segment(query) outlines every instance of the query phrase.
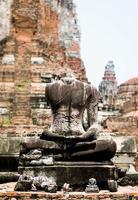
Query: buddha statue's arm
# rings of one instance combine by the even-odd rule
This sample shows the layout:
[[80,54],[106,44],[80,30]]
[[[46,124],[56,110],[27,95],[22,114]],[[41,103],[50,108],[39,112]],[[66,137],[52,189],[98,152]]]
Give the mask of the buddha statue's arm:
[[91,93],[88,99],[87,108],[88,124],[90,128],[97,120],[98,105],[99,97],[99,93],[96,88],[95,88],[91,86]]

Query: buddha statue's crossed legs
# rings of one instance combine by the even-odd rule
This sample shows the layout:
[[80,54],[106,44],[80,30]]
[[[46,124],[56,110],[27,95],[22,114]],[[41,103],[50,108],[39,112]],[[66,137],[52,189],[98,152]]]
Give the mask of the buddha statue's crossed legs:
[[49,133],[44,131],[41,136],[40,138],[47,141],[52,141],[60,145],[61,151],[61,152],[60,156],[56,155],[56,154],[52,156],[56,159],[54,160],[71,160],[78,161],[76,160],[82,161],[86,160],[87,161],[95,160],[96,161],[110,160],[115,154],[116,150],[116,144],[112,139],[110,140],[96,140],[96,139],[95,135],[91,133],[87,133],[80,136],[68,136],[58,135],[53,133]]

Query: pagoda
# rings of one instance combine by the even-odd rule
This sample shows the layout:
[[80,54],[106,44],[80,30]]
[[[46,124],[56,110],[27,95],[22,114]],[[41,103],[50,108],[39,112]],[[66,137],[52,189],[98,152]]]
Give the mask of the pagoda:
[[116,75],[114,69],[115,69],[115,65],[114,65],[113,61],[108,61],[107,65],[105,67],[104,75],[101,82],[99,86],[99,90],[101,95],[101,99],[103,104],[103,107],[109,109],[114,109],[115,105],[115,99],[117,92],[117,86]]

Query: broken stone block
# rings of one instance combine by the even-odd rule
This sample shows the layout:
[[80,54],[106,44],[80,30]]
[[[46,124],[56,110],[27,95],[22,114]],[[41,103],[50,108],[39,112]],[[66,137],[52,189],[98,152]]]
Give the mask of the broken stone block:
[[16,185],[15,186],[14,190],[17,191],[27,191],[31,190],[32,185],[33,181],[33,178],[29,176],[20,176],[18,181]]

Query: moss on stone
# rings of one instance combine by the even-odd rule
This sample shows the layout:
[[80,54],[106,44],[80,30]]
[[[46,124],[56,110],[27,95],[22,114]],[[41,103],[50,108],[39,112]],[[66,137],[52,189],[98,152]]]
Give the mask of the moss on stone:
[[3,125],[6,126],[10,126],[11,122],[10,121],[9,116],[4,116],[3,119]]

